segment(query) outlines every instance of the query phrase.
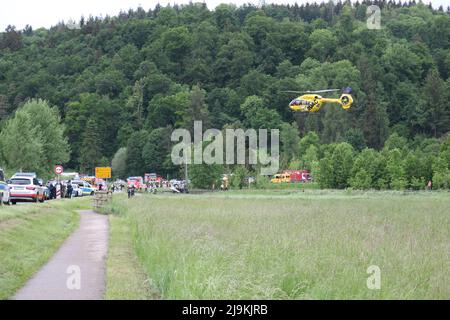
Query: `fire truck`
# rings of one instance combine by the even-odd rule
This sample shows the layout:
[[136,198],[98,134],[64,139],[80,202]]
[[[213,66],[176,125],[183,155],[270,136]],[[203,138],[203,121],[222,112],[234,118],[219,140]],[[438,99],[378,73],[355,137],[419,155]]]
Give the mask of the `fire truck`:
[[272,183],[278,183],[289,182],[293,183],[300,182],[310,182],[311,180],[310,174],[309,171],[305,170],[284,170],[283,172],[275,175],[274,176],[271,180]]
[[309,171],[307,170],[284,170],[283,173],[290,176],[290,182],[309,182],[311,181],[311,177]]
[[128,177],[127,179],[127,183],[128,187],[132,187],[134,185],[135,188],[139,190],[145,188],[145,185],[142,177],[140,176],[134,176],[132,177]]
[[145,173],[144,177],[144,181],[145,183],[154,182],[160,183],[162,180],[162,178],[155,173]]

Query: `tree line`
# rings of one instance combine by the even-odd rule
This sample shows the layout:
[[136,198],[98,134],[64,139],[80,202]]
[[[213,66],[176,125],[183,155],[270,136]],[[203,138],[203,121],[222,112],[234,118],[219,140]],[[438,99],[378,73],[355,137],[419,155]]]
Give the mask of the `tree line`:
[[[445,145],[450,126],[450,9],[434,9],[419,2],[382,1],[345,2],[295,5],[237,6],[221,4],[214,11],[199,3],[161,7],[146,11],[140,8],[114,16],[82,18],[75,28],[62,22],[52,28],[34,30],[28,26],[22,31],[10,25],[0,36],[0,126],[6,140],[14,131],[13,119],[25,118],[20,111],[28,103],[46,103],[60,117],[67,146],[61,147],[62,153],[52,158],[43,158],[43,165],[32,165],[47,171],[56,160],[68,167],[91,174],[95,166],[112,164],[118,176],[141,175],[145,172],[157,172],[165,176],[180,176],[181,169],[170,162],[170,132],[175,128],[192,129],[193,120],[203,120],[203,128],[279,128],[281,133],[281,163],[283,168],[308,168],[313,171],[323,187],[355,187],[396,188],[422,184],[426,180],[446,176],[440,148]],[[343,88],[349,86],[354,90],[355,105],[348,111],[327,104],[319,114],[294,114],[286,107],[293,96],[281,91]],[[382,30],[369,30],[366,24],[366,9],[371,4],[379,5],[382,11]],[[2,145],[1,165],[18,167],[18,163]],[[355,162],[366,163],[370,157],[380,162],[381,171],[370,167],[358,171]],[[30,153],[48,155],[43,142],[30,147]],[[316,134],[314,148],[301,148],[299,142]],[[388,148],[389,141],[397,138],[406,144],[400,148]],[[410,160],[419,165],[420,174],[411,176]],[[235,167],[223,170],[253,170]],[[339,161],[346,165],[338,170]]]

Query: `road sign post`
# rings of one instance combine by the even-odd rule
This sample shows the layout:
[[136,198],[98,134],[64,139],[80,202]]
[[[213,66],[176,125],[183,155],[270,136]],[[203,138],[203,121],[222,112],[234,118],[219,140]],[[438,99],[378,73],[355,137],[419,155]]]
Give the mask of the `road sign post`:
[[55,165],[54,170],[54,171],[57,176],[58,185],[59,185],[60,175],[63,173],[64,169],[63,171],[63,166],[61,165]]
[[111,167],[96,167],[95,170],[95,174],[96,178],[101,179],[105,179],[106,181],[106,188],[107,190],[107,186],[108,180],[106,180],[111,178]]
[[96,211],[103,206],[106,202],[110,200],[112,195],[108,192],[107,183],[107,179],[111,178],[111,167],[96,167],[95,170],[95,177],[99,179],[105,179],[106,181],[106,190],[98,191],[95,192],[94,197],[94,211]]
[[56,199],[60,199],[61,197],[61,187],[59,183],[59,177],[64,171],[64,170],[63,166],[59,165],[56,165],[55,167],[55,171],[58,182],[55,187],[56,189]]
[[59,165],[55,165],[54,170],[55,174],[60,175],[63,173],[63,166]]
[[107,179],[111,178],[111,167],[96,167],[95,170],[95,177],[101,179]]

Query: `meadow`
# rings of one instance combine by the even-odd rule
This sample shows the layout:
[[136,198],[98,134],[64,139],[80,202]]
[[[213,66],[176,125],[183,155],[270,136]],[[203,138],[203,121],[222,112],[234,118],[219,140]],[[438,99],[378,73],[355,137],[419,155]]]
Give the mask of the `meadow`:
[[85,209],[90,207],[91,203],[88,197],[79,199],[51,201],[41,204],[28,204],[13,206],[0,206],[0,299],[8,299],[50,258],[68,236],[78,226],[79,216],[76,212],[77,209]]
[[[129,199],[117,195],[107,210],[126,222],[132,245],[146,276],[145,285],[157,292],[157,296],[164,299],[450,299],[449,259],[450,249],[450,197],[448,193],[422,192],[417,193],[334,191],[256,191],[209,193],[198,195],[142,195]],[[368,266],[379,266],[381,273],[381,290],[372,290],[367,288]]]

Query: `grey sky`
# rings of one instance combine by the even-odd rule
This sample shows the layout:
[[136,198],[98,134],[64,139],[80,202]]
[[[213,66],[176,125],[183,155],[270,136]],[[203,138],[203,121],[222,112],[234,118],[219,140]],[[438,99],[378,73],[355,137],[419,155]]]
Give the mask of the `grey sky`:
[[[172,3],[184,4],[189,3],[189,0],[171,0],[173,1],[157,0],[38,0],[16,0],[10,1],[2,0],[0,7],[0,30],[3,31],[9,24],[14,25],[19,29],[23,29],[26,24],[30,25],[35,29],[40,27],[44,27],[48,28],[62,20],[66,21],[70,19],[78,20],[83,14],[86,18],[90,15],[97,16],[116,15],[122,10],[126,11],[130,8],[136,8],[140,5],[146,10],[153,8],[158,2],[164,7],[167,3],[174,4]],[[258,4],[260,0],[203,0],[211,10],[221,3],[234,3],[238,5],[245,3],[251,3]],[[279,4],[308,2],[307,0],[266,0],[266,3],[275,3]],[[435,6],[443,5],[445,8],[450,4],[450,0],[427,0],[423,3],[431,3]],[[322,0],[315,0],[319,3]],[[308,0],[313,3],[314,0]]]

